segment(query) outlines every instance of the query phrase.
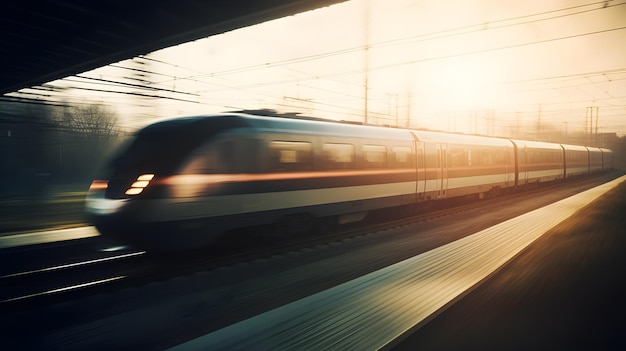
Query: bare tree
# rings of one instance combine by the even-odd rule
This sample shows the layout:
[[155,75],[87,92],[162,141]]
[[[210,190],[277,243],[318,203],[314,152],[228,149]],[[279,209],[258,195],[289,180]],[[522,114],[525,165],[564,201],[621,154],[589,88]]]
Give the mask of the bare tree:
[[83,105],[81,106],[73,106],[65,109],[60,115],[58,122],[62,128],[69,132],[72,132],[88,136],[105,136],[112,137],[117,136],[120,132],[117,116],[110,110],[104,106],[100,105]]
[[117,115],[110,109],[105,106],[94,104],[90,105],[79,105],[69,106],[57,111],[54,119],[58,129],[55,145],[48,150],[50,159],[54,159],[54,169],[59,178],[80,181],[91,178],[97,170],[101,167],[112,152],[119,144],[122,134]]

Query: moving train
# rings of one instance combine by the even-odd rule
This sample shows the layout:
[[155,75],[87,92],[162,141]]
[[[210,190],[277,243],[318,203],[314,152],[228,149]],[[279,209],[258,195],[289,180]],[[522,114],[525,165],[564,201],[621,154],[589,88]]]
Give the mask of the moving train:
[[93,180],[86,201],[86,210],[93,223],[101,233],[132,245],[155,251],[185,250],[209,246],[221,235],[237,228],[274,224],[294,231],[318,220],[346,223],[360,221],[369,211],[401,206],[405,209],[418,209],[432,201],[463,196],[484,196],[526,186],[613,169],[613,153],[610,149],[530,141],[384,127],[367,126],[303,118],[289,118],[247,113],[226,113],[217,115],[185,117],[156,122],[140,130],[130,145],[110,162],[109,173],[105,180]]

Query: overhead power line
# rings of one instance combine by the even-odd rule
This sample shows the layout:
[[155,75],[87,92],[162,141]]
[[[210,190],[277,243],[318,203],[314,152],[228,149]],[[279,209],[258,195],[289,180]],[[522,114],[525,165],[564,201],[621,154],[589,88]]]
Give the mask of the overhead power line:
[[[562,15],[555,16],[516,23],[506,23],[508,22],[541,16],[554,13],[567,11],[579,8],[599,5],[604,3],[604,1],[587,4],[522,16],[492,21],[487,23],[480,23],[441,31],[417,35],[404,38],[394,39],[366,45],[361,45],[349,48],[318,54],[259,64],[243,67],[196,75],[182,78],[193,80],[201,78],[214,77],[249,71],[299,63],[350,53],[361,52],[367,47],[369,50],[396,45],[403,45],[423,41],[447,38],[453,36],[465,35],[476,32],[481,32],[513,26],[523,25],[562,18],[581,14],[593,11],[605,10],[609,8],[626,5],[626,2],[599,8],[595,8]],[[505,23],[507,24],[493,25],[499,23]],[[157,62],[166,63],[162,61],[154,60]]]

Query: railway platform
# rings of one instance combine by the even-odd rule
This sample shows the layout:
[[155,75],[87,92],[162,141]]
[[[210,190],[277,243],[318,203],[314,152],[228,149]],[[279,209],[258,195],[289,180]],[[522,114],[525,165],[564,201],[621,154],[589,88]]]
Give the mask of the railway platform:
[[620,298],[626,270],[625,247],[626,176],[502,223],[464,238],[327,290],[221,329],[177,346],[173,350],[220,349],[257,349],[262,350],[317,349],[355,350],[391,348],[398,350],[430,349],[445,350],[486,349],[490,350],[513,349],[619,349],[625,345],[623,315],[625,305]]

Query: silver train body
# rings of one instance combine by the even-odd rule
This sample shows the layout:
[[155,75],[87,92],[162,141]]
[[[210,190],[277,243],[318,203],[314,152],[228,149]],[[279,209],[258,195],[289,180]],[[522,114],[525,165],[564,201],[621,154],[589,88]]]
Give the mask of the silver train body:
[[173,119],[153,124],[142,129],[128,148],[111,162],[110,173],[105,179],[93,182],[86,200],[87,213],[100,232],[127,243],[153,250],[184,250],[208,246],[231,229],[316,218],[332,218],[341,223],[360,220],[370,211],[392,207],[418,208],[430,201],[470,195],[483,195],[533,184],[613,169],[613,155],[610,149],[392,128],[367,126],[312,120],[241,114],[224,114]]

